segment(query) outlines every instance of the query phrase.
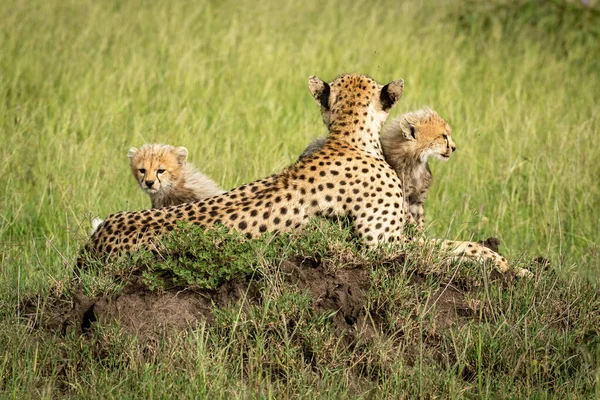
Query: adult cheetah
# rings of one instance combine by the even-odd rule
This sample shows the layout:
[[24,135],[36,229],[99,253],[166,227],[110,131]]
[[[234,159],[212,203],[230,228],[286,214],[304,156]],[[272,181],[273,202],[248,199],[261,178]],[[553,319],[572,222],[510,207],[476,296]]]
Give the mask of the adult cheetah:
[[[243,233],[250,239],[266,232],[288,231],[301,228],[313,215],[338,216],[349,215],[353,220],[356,234],[372,247],[380,242],[392,242],[401,240],[404,217],[402,194],[399,178],[384,160],[379,143],[379,132],[390,110],[402,95],[404,84],[401,79],[382,86],[366,75],[348,74],[338,77],[328,84],[315,77],[309,77],[309,89],[322,110],[322,116],[330,132],[327,143],[312,156],[298,162],[275,175],[250,183],[209,199],[170,207],[133,212],[123,212],[111,215],[99,226],[87,243],[83,251],[94,258],[105,259],[141,248],[153,249],[160,235],[177,228],[177,221],[185,221],[204,227],[220,224]],[[78,266],[82,267],[87,257],[79,257]]]

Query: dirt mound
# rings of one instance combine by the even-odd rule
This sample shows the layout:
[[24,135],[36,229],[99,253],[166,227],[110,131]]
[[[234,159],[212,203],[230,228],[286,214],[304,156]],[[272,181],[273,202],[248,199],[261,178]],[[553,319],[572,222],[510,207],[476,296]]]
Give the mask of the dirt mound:
[[329,270],[311,259],[298,259],[287,260],[282,263],[281,268],[286,282],[297,286],[299,290],[308,292],[312,301],[312,308],[318,312],[336,312],[332,318],[334,326],[345,330],[350,329],[356,324],[364,320],[364,295],[371,285],[368,272],[363,268],[344,269],[335,271]]
[[[80,292],[73,294],[71,298],[63,297],[53,299],[43,307],[34,300],[27,301],[22,309],[31,322],[32,327],[65,333],[73,330],[84,334],[96,324],[105,325],[116,322],[124,329],[132,333],[143,336],[180,331],[201,321],[214,322],[214,309],[232,306],[244,307],[253,304],[258,304],[263,300],[259,282],[252,279],[236,279],[226,282],[214,290],[196,289],[149,290],[139,278],[127,284],[118,294],[88,298]],[[295,257],[281,262],[276,279],[281,279],[286,285],[308,294],[311,300],[311,308],[317,313],[329,313],[334,327],[350,335],[358,329],[370,331],[378,328],[378,315],[369,315],[365,307],[365,296],[372,284],[369,270],[361,266],[340,269],[325,265],[314,259]],[[452,285],[443,285],[432,296],[431,310],[435,315],[434,325],[438,328],[446,328],[461,320],[476,315],[474,308],[466,302],[464,292]],[[426,278],[415,273],[410,282],[418,287]],[[397,263],[404,262],[398,258]]]
[[225,283],[215,290],[185,290],[151,291],[139,282],[128,284],[121,293],[111,296],[104,296],[92,299],[86,297],[79,294],[74,297],[74,313],[73,326],[85,333],[91,327],[93,323],[108,324],[112,322],[118,322],[120,326],[135,334],[146,335],[155,333],[177,331],[193,325],[200,320],[204,319],[210,322],[213,318],[212,313],[214,309],[235,304],[243,300],[254,302],[259,296],[256,282],[246,282],[239,280],[233,280]]
[[[488,381],[555,382],[566,374],[577,377],[598,363],[588,355],[596,353],[599,300],[592,286],[583,282],[566,285],[542,257],[532,261],[535,280],[521,281],[513,274],[495,272],[489,264],[458,262],[432,247],[407,245],[401,255],[394,248],[374,252],[353,248],[342,239],[325,242],[318,233],[294,241],[268,242],[269,246],[248,246],[239,251],[217,248],[220,257],[189,264],[201,273],[219,265],[218,281],[208,274],[194,276],[195,282],[216,282],[213,286],[181,282],[184,276],[155,275],[169,270],[184,272],[187,259],[148,264],[135,260],[123,266],[109,264],[81,278],[87,291],[121,288],[108,295],[84,296],[79,289],[69,296],[43,295],[21,307],[35,332],[34,341],[49,339],[57,345],[49,353],[58,354],[47,367],[50,375],[60,377],[65,393],[70,393],[74,380],[83,381],[100,366],[118,374],[120,370],[156,368],[171,371],[193,371],[200,365],[212,374],[236,375],[262,386],[263,379],[271,380],[287,388],[331,378],[329,370],[344,378],[351,393],[366,393],[364,388],[379,388],[400,376],[435,376],[434,386],[443,385],[448,376],[457,376],[459,384],[475,388],[483,370]],[[530,359],[544,362],[543,369],[529,370],[530,362],[521,356],[533,352]],[[488,246],[498,246],[498,240],[486,240]],[[89,358],[81,362],[81,351]]]
[[[117,337],[135,337],[135,342],[151,360],[158,344],[165,338],[174,339],[180,334],[203,323],[213,339],[236,347],[235,353],[251,357],[257,346],[272,355],[260,366],[275,376],[287,376],[278,360],[284,358],[299,368],[309,368],[317,372],[323,367],[351,365],[353,380],[377,381],[393,373],[391,359],[401,358],[403,364],[412,366],[424,357],[439,365],[454,365],[459,358],[454,349],[448,346],[447,331],[453,327],[468,329],[468,323],[494,320],[488,304],[478,299],[484,286],[479,272],[457,273],[463,265],[448,263],[424,253],[368,256],[337,249],[326,252],[295,251],[262,264],[256,273],[223,281],[212,290],[193,287],[152,290],[142,271],[131,270],[125,286],[116,293],[87,298],[79,288],[72,295],[54,296],[27,302],[21,309],[33,329],[55,335],[75,336],[90,343],[92,353],[100,360],[109,359],[120,347]],[[509,285],[513,275],[490,272],[486,279],[496,285]],[[470,365],[461,372],[468,381],[475,375]],[[290,361],[282,341],[298,356]],[[486,240],[485,245],[498,246],[497,240]]]

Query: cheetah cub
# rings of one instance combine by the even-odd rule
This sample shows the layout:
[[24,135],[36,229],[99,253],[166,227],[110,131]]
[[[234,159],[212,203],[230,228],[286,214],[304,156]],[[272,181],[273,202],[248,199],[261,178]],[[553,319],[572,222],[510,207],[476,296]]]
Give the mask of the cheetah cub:
[[407,113],[391,121],[383,130],[380,138],[385,158],[399,176],[404,185],[403,185],[408,212],[409,222],[415,224],[418,230],[422,231],[424,227],[424,203],[427,197],[433,178],[428,162],[430,157],[443,161],[447,161],[456,148],[451,136],[451,127],[436,111],[427,108]]
[[133,175],[142,189],[150,196],[152,208],[164,207],[201,200],[225,193],[214,181],[194,168],[191,164],[187,163],[188,151],[185,147],[176,147],[160,144],[147,144],[138,149],[134,147],[130,148],[128,155]]
[[[407,223],[416,225],[417,230],[422,231],[424,227],[424,204],[433,179],[428,163],[429,158],[433,157],[446,162],[456,149],[451,137],[451,128],[437,112],[428,108],[424,108],[419,110],[406,113],[391,121],[383,128],[380,139],[385,160],[396,172],[402,181],[404,194]],[[326,138],[318,138],[308,145],[300,157],[301,159],[310,155],[322,147],[325,142]]]

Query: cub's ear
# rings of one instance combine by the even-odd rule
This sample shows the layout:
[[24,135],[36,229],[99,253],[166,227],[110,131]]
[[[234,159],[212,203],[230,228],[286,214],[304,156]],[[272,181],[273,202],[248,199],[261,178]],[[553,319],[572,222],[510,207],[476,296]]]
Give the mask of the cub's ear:
[[310,76],[308,80],[309,88],[310,91],[317,104],[326,109],[329,109],[329,102],[330,88],[329,84],[321,80],[315,76]]
[[139,150],[137,148],[133,147],[131,147],[128,152],[128,158],[131,159],[137,154]]
[[387,111],[392,108],[402,95],[404,87],[404,82],[402,78],[397,80],[393,81],[383,87],[381,91],[380,98],[381,103],[383,111]]
[[417,140],[416,139],[416,137],[417,135],[415,126],[411,124],[409,127],[406,137],[409,139]]
[[186,161],[188,156],[188,149],[182,146],[175,148],[175,150],[176,158],[179,164],[183,165]]

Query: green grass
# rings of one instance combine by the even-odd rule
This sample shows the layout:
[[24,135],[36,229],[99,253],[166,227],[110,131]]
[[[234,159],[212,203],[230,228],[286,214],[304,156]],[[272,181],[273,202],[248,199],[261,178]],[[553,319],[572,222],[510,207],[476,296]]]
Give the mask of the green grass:
[[[91,217],[148,207],[150,201],[136,186],[128,169],[126,154],[129,147],[155,142],[187,146],[193,163],[227,189],[273,173],[294,161],[310,140],[326,133],[316,107],[306,87],[309,74],[328,80],[343,72],[366,72],[381,83],[404,77],[406,92],[391,117],[428,104],[450,122],[458,151],[447,164],[433,163],[434,183],[426,205],[429,236],[462,239],[502,238],[502,252],[515,264],[543,255],[562,276],[597,280],[600,272],[600,154],[597,135],[600,131],[597,12],[577,10],[557,23],[552,8],[525,8],[516,13],[491,11],[457,1],[439,2],[289,2],[80,1],[4,1],[0,7],[0,211],[0,311],[5,316],[13,315],[18,300],[32,293],[65,289],[80,245],[86,239]],[[66,370],[74,397],[93,387],[97,395],[119,397],[119,393],[148,397],[169,387],[186,388],[181,393],[290,396],[305,383],[313,395],[356,393],[334,370],[312,378],[301,375],[288,392],[256,375],[250,383],[227,366],[206,366],[206,357],[225,361],[231,354],[212,343],[219,337],[201,330],[158,346],[156,363],[142,362],[135,345],[126,341],[112,350],[131,358],[124,369],[106,370],[92,357],[87,339],[71,338],[66,358],[90,357],[83,369]],[[34,397],[52,396],[58,366],[52,354],[66,345],[57,338],[21,339],[25,327],[0,322],[5,352],[0,352],[1,378],[0,389],[16,396],[22,387]],[[503,335],[500,331],[475,330],[453,339],[465,346],[462,353],[491,351],[481,347],[485,335]],[[414,387],[418,374],[408,366],[394,364],[403,374],[380,387],[389,390]],[[490,364],[480,363],[482,374],[475,393],[462,387],[467,395],[484,395],[497,386],[484,371]],[[597,371],[595,386],[561,374],[562,387],[593,388],[599,396]],[[460,386],[455,371],[422,384],[433,389],[438,381]],[[526,296],[530,289],[520,288],[516,295]],[[491,341],[497,345],[510,345],[510,341]],[[161,370],[164,360],[176,360]],[[539,387],[531,380],[529,390]]]
[[[61,289],[54,286],[55,295],[34,297],[34,301],[46,301],[35,318],[2,314],[11,325],[0,326],[0,343],[7,351],[0,361],[0,388],[12,397],[133,398],[288,398],[477,397],[558,398],[587,397],[599,394],[600,346],[600,296],[590,283],[578,278],[565,280],[552,271],[538,271],[534,280],[515,281],[498,279],[478,265],[452,262],[427,248],[406,248],[400,258],[394,250],[368,251],[349,241],[350,229],[317,222],[301,233],[263,237],[249,242],[217,231],[202,232],[199,228],[184,229],[185,242],[173,237],[169,242],[166,263],[148,264],[144,257],[108,268],[86,271],[83,279],[88,296],[116,293],[123,299],[140,283],[130,275],[142,276],[147,287],[163,287],[165,300],[195,290],[216,302],[212,321],[200,318],[195,328],[163,335],[159,329],[139,329],[146,309],[119,307],[121,325],[106,323],[106,313],[97,307],[102,323],[83,337],[72,324],[63,336],[43,322],[64,314],[57,312]],[[219,306],[219,295],[209,290],[215,287],[206,276],[223,279],[222,274],[251,284],[242,297],[248,301]],[[309,261],[307,266],[298,265],[300,291],[289,268],[290,259]],[[245,269],[236,269],[233,254],[247,263]],[[221,268],[205,269],[210,260],[220,259]],[[163,323],[175,320],[162,312],[158,316]],[[362,297],[355,289],[368,282]],[[149,299],[148,293],[136,288],[138,295]],[[323,277],[309,277],[319,270]],[[181,310],[171,306],[171,314]],[[40,326],[32,330],[33,320]],[[193,253],[204,246],[205,252]]]

